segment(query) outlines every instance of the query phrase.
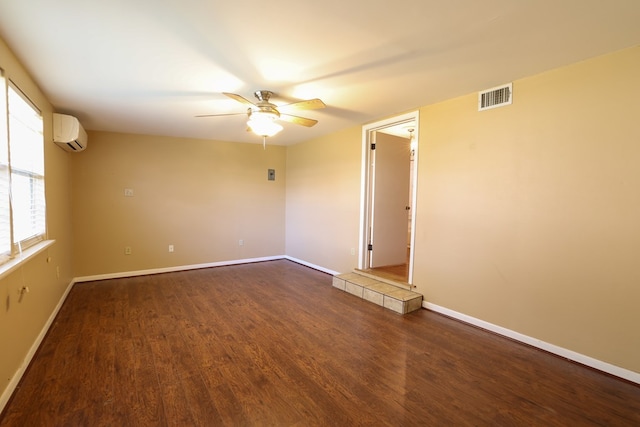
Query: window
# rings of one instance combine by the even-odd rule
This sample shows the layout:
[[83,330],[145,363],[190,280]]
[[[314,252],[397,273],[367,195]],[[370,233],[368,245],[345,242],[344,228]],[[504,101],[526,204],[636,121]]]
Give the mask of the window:
[[45,239],[46,231],[46,216],[44,172],[44,148],[43,119],[41,113],[13,83],[9,82],[0,74],[1,91],[0,100],[0,178],[0,261],[4,262],[22,252],[22,250]]

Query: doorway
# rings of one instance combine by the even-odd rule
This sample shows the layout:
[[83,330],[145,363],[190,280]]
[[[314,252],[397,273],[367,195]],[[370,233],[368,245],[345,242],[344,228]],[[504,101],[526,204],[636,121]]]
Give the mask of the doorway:
[[417,149],[419,116],[417,111],[363,126],[360,239],[359,262],[358,268],[376,276],[411,285],[413,280],[413,257],[415,238],[415,215],[417,163]]

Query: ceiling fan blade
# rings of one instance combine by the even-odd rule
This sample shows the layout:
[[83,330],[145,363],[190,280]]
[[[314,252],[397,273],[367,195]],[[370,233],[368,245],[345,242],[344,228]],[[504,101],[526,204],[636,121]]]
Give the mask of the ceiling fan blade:
[[255,106],[255,104],[243,97],[237,94],[231,93],[223,92],[223,94],[241,103],[246,104],[251,106]]
[[296,124],[305,126],[310,127],[314,126],[318,121],[316,120],[302,117],[285,114],[280,114],[280,119],[284,121],[290,122]]
[[241,112],[243,113],[233,113],[215,114],[197,115],[193,117],[201,118],[204,117],[208,117],[227,116],[242,115],[246,115],[247,113],[245,112]]
[[296,102],[289,104],[278,106],[278,109],[283,111],[294,110],[304,110],[325,108],[326,106],[322,100],[317,98]]

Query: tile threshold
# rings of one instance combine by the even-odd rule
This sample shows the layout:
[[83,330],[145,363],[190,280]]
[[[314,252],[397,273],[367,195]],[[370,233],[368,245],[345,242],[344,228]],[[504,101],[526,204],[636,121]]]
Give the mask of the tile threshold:
[[332,283],[334,287],[393,311],[400,314],[405,314],[421,308],[423,296],[420,294],[407,289],[408,284],[401,285],[394,281],[377,277],[363,272],[359,270],[352,271],[354,272],[335,275]]

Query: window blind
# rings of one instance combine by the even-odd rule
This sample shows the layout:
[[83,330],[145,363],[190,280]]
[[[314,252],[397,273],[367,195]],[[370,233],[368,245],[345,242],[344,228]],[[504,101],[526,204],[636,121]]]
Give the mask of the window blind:
[[8,120],[11,218],[13,226],[13,236],[14,252],[18,252],[27,247],[44,239],[46,231],[46,215],[44,169],[44,152],[43,119],[39,110],[12,84],[8,84]]
[[0,263],[9,258],[11,254],[11,220],[9,200],[9,155],[7,117],[7,99],[6,82],[3,71],[0,69],[0,167]]

